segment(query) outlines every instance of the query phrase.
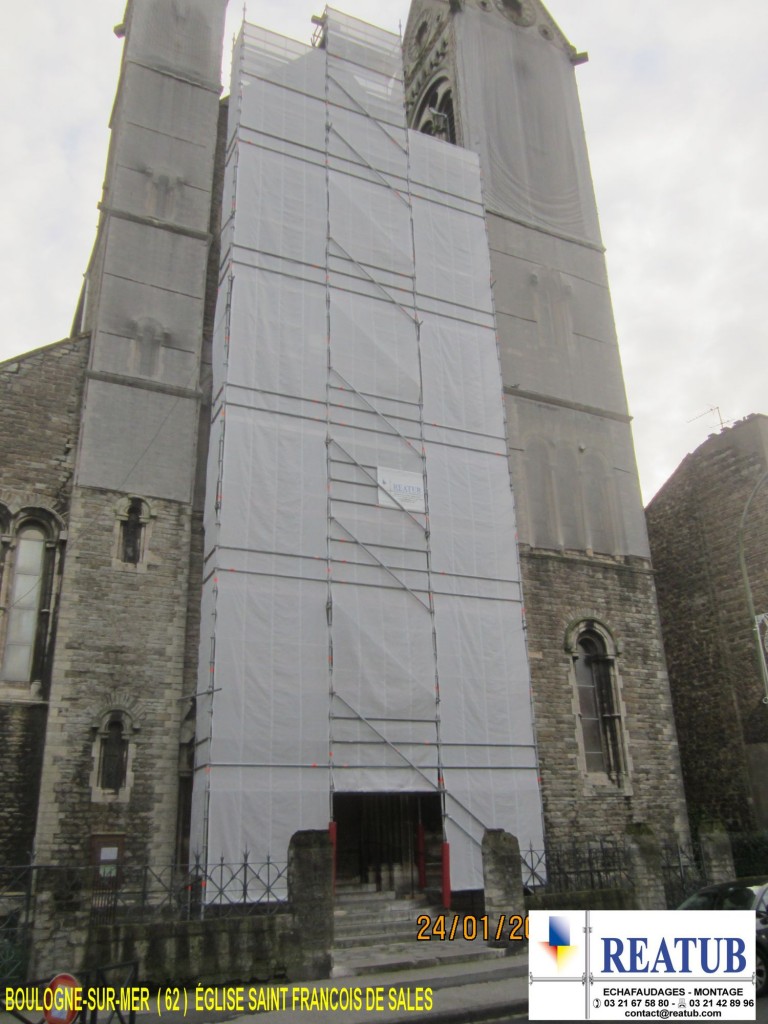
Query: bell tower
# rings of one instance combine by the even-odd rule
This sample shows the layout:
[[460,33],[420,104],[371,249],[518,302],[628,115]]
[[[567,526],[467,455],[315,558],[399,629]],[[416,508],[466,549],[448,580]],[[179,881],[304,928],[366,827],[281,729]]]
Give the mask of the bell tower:
[[120,80],[111,120],[111,139],[97,235],[74,330],[90,347],[71,503],[35,850],[37,862],[85,865],[90,858],[99,870],[117,870],[122,863],[170,863],[179,851],[175,843],[183,786],[180,750],[189,732],[187,719],[194,693],[195,620],[200,570],[189,569],[202,528],[196,504],[198,433],[206,374],[206,276],[212,242],[214,167],[220,103],[220,66],[226,0],[128,0],[123,22],[114,29],[123,46]]
[[480,155],[505,408],[510,469],[516,504],[546,825],[550,842],[581,834],[621,835],[629,824],[643,822],[661,833],[686,831],[687,825],[641,496],[601,238],[574,69],[588,59],[570,43],[539,0],[413,0],[404,41],[406,99],[410,126]]

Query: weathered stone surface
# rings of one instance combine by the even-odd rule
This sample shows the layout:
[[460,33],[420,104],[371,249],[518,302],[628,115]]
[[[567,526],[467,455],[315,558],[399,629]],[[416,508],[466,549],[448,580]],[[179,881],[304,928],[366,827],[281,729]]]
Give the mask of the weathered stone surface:
[[[659,838],[687,835],[687,821],[669,690],[659,628],[652,573],[647,560],[563,554],[528,549],[521,554],[535,720],[547,841],[556,843],[599,837],[621,838],[634,821],[647,822]],[[587,772],[579,742],[579,713],[571,655],[565,648],[567,630],[571,623],[596,619],[611,630],[618,648],[614,666],[628,771],[620,786],[606,776]]]
[[[66,527],[74,455],[77,445],[85,369],[89,351],[88,338],[82,337],[59,342],[0,365],[0,435],[3,439],[0,463],[0,504],[11,518],[25,508],[44,508],[58,515]],[[0,817],[0,864],[29,864],[34,844],[35,823],[47,711],[47,670],[42,694],[0,681],[0,783],[3,793],[3,813]],[[0,606],[6,603],[11,579],[3,577],[11,537],[0,542]],[[58,587],[52,587],[51,634],[55,633]],[[0,607],[0,633],[2,637],[6,607]],[[5,518],[0,515],[0,534],[5,528]]]
[[509,919],[517,915],[524,919],[525,911],[525,901],[523,892],[521,862],[519,844],[516,837],[500,829],[485,831],[482,842],[483,871],[485,896],[485,912],[491,922],[498,922],[505,917],[508,925],[504,930],[504,938],[496,940],[490,928],[491,936],[488,945],[515,945],[510,935],[512,928]]
[[768,416],[752,416],[708,440],[685,460],[648,506],[647,517],[686,789],[692,824],[718,820],[733,832],[768,827],[768,705],[761,703],[764,693],[739,557],[739,527],[746,508],[743,541],[747,573],[757,613],[768,611],[768,561],[765,542],[768,535],[768,486],[762,484],[746,506],[768,463]]

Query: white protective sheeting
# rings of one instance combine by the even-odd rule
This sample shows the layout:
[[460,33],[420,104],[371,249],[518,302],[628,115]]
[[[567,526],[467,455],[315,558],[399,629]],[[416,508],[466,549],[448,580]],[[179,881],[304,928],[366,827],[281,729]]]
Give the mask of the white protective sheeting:
[[[576,88],[563,88],[563,79],[573,77],[574,68],[564,51],[525,29],[499,32],[483,11],[468,4],[453,23],[460,57],[457,87],[466,109],[465,145],[480,154],[484,175],[484,192],[487,209],[600,245],[600,233]],[[515,45],[524,32],[526,45]]]
[[476,156],[405,130],[399,41],[389,34],[328,10],[325,50],[312,50],[246,26],[235,52],[225,207],[235,211],[225,230],[215,335],[216,399],[210,454],[206,541],[208,574],[204,602],[193,843],[209,860],[284,859],[291,835],[300,829],[326,827],[334,793],[445,792],[453,887],[481,887],[480,841],[485,827],[506,828],[526,843],[541,844],[541,826],[516,547],[486,235]]

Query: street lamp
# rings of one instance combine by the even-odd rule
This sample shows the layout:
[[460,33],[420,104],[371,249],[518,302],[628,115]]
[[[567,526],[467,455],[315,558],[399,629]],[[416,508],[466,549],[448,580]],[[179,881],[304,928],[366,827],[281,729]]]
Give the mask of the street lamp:
[[760,630],[761,624],[768,623],[768,614],[764,613],[759,615],[755,613],[753,597],[747,570],[744,546],[744,535],[747,516],[753,499],[760,488],[768,478],[768,470],[766,470],[757,481],[745,504],[740,523],[738,533],[739,560],[747,599],[748,611],[754,635],[758,662],[760,669],[764,692],[762,702],[768,705],[768,666],[766,662],[766,653],[761,641]]

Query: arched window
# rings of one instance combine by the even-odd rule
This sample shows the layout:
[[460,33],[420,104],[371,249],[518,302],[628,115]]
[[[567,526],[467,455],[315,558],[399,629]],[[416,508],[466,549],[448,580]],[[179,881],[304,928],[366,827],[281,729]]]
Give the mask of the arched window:
[[100,751],[99,782],[102,789],[116,793],[125,785],[127,764],[128,742],[125,732],[125,726],[120,713],[112,713],[100,741]]
[[599,630],[586,623],[577,633],[572,650],[585,763],[588,773],[604,773],[618,785],[626,773],[621,716],[615,677],[615,658],[609,654],[605,639]]
[[50,614],[52,563],[55,552],[48,523],[24,517],[10,542],[10,551],[6,559],[4,588],[5,604],[2,665],[0,672],[2,680],[14,683],[27,683],[42,679]]
[[457,142],[456,124],[451,85],[447,78],[442,78],[431,85],[419,106],[414,122],[415,129],[425,134],[431,135],[453,144]]
[[122,523],[121,538],[121,551],[122,561],[136,565],[141,561],[142,538],[143,527],[142,516],[143,511],[142,502],[138,499],[134,498],[130,502],[125,518]]
[[113,565],[117,568],[144,571],[146,567],[149,544],[149,526],[152,517],[148,503],[139,497],[122,498],[116,507],[116,531],[113,552]]
[[93,737],[91,783],[91,799],[95,802],[107,802],[128,803],[133,782],[133,761],[135,753],[135,735],[138,729],[129,712],[113,705],[112,709],[102,711],[93,725]]

